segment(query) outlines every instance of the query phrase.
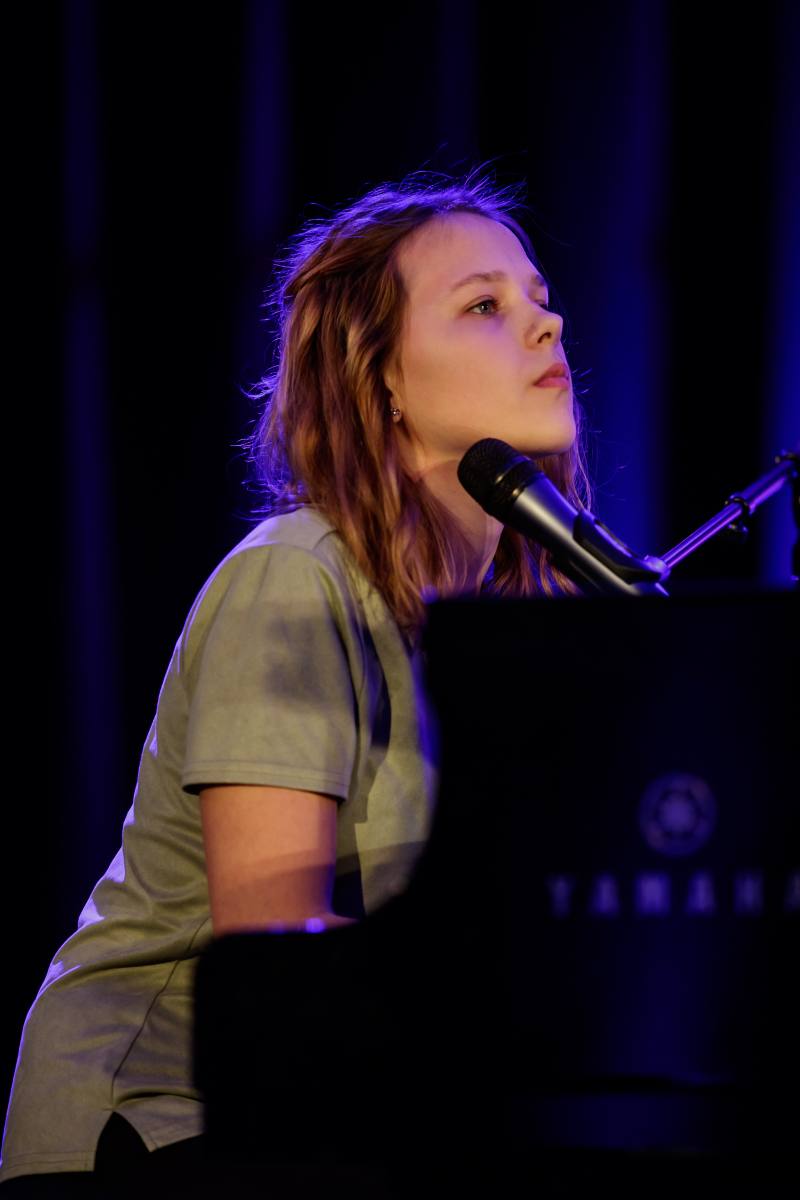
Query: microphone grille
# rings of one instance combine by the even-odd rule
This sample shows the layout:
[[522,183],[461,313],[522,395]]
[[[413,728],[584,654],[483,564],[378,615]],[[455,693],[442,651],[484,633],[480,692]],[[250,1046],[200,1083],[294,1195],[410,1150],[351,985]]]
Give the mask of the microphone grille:
[[529,458],[500,439],[486,438],[477,442],[464,454],[457,468],[457,475],[462,487],[491,515],[503,521],[520,487],[541,472]]

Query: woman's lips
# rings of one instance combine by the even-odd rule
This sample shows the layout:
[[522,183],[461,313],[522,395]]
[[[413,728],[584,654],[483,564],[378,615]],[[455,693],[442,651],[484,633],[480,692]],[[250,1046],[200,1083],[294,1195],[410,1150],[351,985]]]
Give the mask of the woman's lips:
[[570,385],[568,377],[561,375],[550,375],[537,383],[533,386],[545,388],[566,388]]

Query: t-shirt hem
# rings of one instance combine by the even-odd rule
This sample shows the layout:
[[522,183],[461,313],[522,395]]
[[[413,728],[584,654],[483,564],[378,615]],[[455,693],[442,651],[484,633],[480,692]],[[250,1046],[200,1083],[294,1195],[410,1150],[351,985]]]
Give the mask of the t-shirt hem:
[[[94,1172],[96,1149],[88,1152],[82,1152],[21,1155],[10,1160],[4,1160],[0,1169],[0,1183],[27,1174],[59,1173],[64,1172]],[[202,1122],[198,1128],[187,1128],[187,1121],[152,1122],[133,1120],[122,1110],[117,1111],[135,1130],[150,1152],[169,1145],[201,1135],[203,1131]]]
[[184,768],[181,775],[181,785],[185,790],[190,786],[204,785],[209,786],[218,783],[263,785],[332,793],[344,799],[349,795],[350,781],[335,775],[298,771],[293,768],[284,769],[251,764],[209,761],[194,763]]
[[62,1153],[42,1154],[28,1156],[24,1155],[9,1161],[4,1160],[0,1172],[0,1184],[20,1176],[48,1173],[73,1172],[94,1172],[95,1151],[66,1154]]
[[192,1139],[203,1134],[203,1127],[202,1122],[196,1127],[187,1127],[187,1121],[156,1122],[152,1124],[146,1120],[142,1121],[138,1114],[133,1118],[121,1108],[118,1113],[133,1127],[144,1143],[149,1151],[154,1151],[184,1140]]

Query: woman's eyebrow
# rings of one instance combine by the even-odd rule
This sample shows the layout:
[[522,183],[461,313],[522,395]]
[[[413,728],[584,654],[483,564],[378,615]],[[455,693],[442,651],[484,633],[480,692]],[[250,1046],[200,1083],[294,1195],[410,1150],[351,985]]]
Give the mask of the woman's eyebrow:
[[[476,272],[469,275],[457,282],[450,290],[451,294],[465,285],[480,281],[485,282],[498,282],[505,281],[508,277],[503,271],[499,270],[484,272]],[[541,275],[535,273],[530,277],[531,285],[536,286],[547,287],[546,281]]]

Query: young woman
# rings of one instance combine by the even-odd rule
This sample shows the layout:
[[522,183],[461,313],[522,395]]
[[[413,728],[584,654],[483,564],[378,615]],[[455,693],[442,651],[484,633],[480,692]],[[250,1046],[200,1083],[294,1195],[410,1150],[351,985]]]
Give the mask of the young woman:
[[320,928],[359,918],[405,887],[429,829],[438,776],[418,642],[428,597],[458,594],[553,595],[577,590],[553,568],[541,547],[490,518],[460,486],[456,472],[461,456],[481,437],[497,437],[532,456],[576,506],[591,503],[582,450],[581,418],[562,344],[562,317],[553,311],[528,237],[512,215],[517,195],[475,172],[461,180],[417,172],[396,186],[380,186],[328,219],[305,226],[279,265],[272,299],[281,332],[275,366],[255,392],[264,410],[249,443],[267,494],[257,525],[222,561],[196,597],[167,669],[118,853],[94,889],[74,933],[57,952],[25,1024],[4,1137],[2,1178],[41,1197],[110,1182],[182,1171],[202,1154],[203,1107],[191,1073],[192,985],[197,958],[213,936],[241,929]]

